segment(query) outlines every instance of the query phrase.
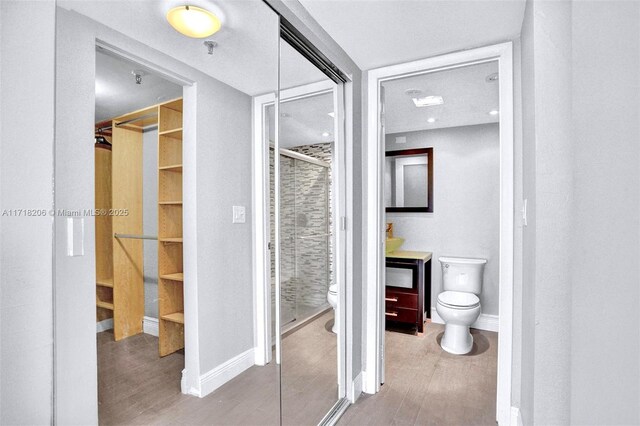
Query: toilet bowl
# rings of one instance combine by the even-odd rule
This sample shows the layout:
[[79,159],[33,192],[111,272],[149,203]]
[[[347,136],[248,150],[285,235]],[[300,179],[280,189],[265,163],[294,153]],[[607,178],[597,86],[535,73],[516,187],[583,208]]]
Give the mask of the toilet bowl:
[[445,325],[445,331],[441,341],[441,347],[449,353],[462,355],[470,352],[473,345],[473,338],[469,330],[470,326],[477,320],[481,312],[480,300],[478,296],[481,292],[484,267],[487,261],[483,259],[448,257],[439,257],[442,269],[443,285],[443,292],[437,296],[436,311],[442,319]]
[[332,284],[329,288],[329,293],[328,291],[327,299],[329,303],[332,307],[334,311],[334,323],[332,329],[332,333],[337,333],[337,320],[336,309],[338,301],[338,294],[337,292],[338,288],[337,284]]
[[445,332],[441,341],[441,347],[446,351],[453,354],[466,354],[471,351],[473,344],[473,338],[469,330],[470,326],[477,320],[481,312],[480,301],[478,297],[472,293],[468,293],[452,291],[446,291],[439,294],[436,306],[436,311],[445,323]]

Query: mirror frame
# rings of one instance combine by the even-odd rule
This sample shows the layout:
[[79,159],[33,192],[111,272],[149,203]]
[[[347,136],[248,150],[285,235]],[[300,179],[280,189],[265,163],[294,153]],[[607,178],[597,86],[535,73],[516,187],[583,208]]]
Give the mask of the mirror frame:
[[419,155],[426,154],[427,158],[427,180],[428,200],[427,198],[428,206],[426,207],[389,207],[385,206],[385,212],[416,212],[433,213],[433,163],[434,159],[433,152],[433,147],[412,149],[389,151],[385,152],[385,157],[400,156]]

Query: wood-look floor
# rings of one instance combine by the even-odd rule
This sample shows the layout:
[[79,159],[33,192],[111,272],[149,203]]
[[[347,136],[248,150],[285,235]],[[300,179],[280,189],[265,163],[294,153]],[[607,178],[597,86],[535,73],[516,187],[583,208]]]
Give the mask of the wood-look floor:
[[[201,425],[279,425],[279,372],[274,362],[264,367],[253,366],[203,399],[180,394],[181,371],[184,367],[184,354],[176,353],[163,358],[158,358],[158,339],[143,333],[115,343],[112,331],[98,333],[99,421],[100,425],[163,425],[178,424]],[[283,425],[316,425],[337,400],[337,371],[336,336],[329,331],[334,320],[332,310],[283,338],[282,387]]]
[[495,425],[497,357],[497,333],[471,329],[475,344],[470,354],[462,356],[448,354],[439,345],[444,328],[441,324],[427,324],[424,335],[418,336],[386,331],[386,378],[380,392],[374,395],[363,395],[355,404],[351,406],[339,421],[338,425]]
[[[160,359],[157,354],[157,338],[143,334],[114,343],[112,332],[98,333],[99,411],[99,420],[101,425],[167,425],[178,424],[201,425],[279,425],[279,373],[273,362],[265,367],[252,367],[203,399],[180,394],[180,378],[184,363],[184,354],[176,353]],[[365,395],[345,413],[339,425],[400,425],[419,424],[456,425],[495,424],[495,410],[497,334],[474,330],[474,349],[469,356],[454,356],[442,351],[438,343],[444,328],[431,323],[423,335],[416,336],[393,332],[386,332],[387,346],[386,382],[377,395]],[[283,339],[282,387],[283,425],[315,425],[331,407],[337,398],[336,371],[336,338],[329,331],[333,321],[331,310]]]

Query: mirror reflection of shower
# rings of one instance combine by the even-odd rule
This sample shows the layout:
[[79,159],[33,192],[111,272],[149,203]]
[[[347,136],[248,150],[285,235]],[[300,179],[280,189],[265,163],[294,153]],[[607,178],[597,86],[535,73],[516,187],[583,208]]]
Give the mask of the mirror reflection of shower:
[[[334,282],[333,274],[331,173],[333,150],[332,134],[333,126],[333,94],[329,92],[282,103],[280,107],[280,127],[285,130],[280,132],[280,183],[281,281],[281,320],[282,332],[287,332],[331,309],[328,299],[330,287]],[[274,150],[272,145],[270,152],[271,193],[271,207],[275,198],[274,178]],[[271,241],[275,240],[274,227],[274,215],[271,211]],[[272,256],[271,263],[272,285],[275,285],[275,264]],[[269,117],[273,117],[274,107],[269,105],[267,112]],[[272,290],[272,305],[275,306],[275,292]],[[272,142],[275,136],[271,130],[269,138]]]

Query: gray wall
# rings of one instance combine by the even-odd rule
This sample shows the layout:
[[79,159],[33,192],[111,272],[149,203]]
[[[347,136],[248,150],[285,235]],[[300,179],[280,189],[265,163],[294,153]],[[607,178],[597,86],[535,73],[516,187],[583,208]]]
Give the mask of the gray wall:
[[[528,424],[565,424],[569,422],[570,386],[570,325],[571,321],[570,272],[570,238],[572,206],[571,78],[571,2],[534,2],[528,5],[525,15],[527,31],[523,33],[523,84],[525,159],[525,198],[530,199],[529,210],[536,218],[525,230],[525,259],[532,256],[525,266],[525,289],[523,310],[527,316],[523,318],[525,334],[535,327],[534,344],[526,343],[533,357],[533,365],[527,365],[526,378],[533,372],[533,395],[527,397],[534,407],[525,407],[524,421]],[[535,289],[526,288],[534,282]]]
[[[158,189],[158,166],[157,162],[158,146],[158,130],[155,128],[144,132],[143,137],[143,234],[157,236],[158,232],[158,207],[157,203]],[[158,242],[154,240],[143,240],[144,248],[144,292],[145,304],[144,315],[158,319]]]
[[[51,1],[1,1],[0,9],[0,211],[7,209],[43,209],[48,212],[53,206],[52,180],[53,174],[54,74],[54,25],[55,3]],[[0,424],[49,424],[51,420],[53,332],[52,321],[52,268],[53,226],[52,217],[48,215],[38,217],[10,216],[0,215],[0,397]],[[91,322],[95,338],[95,311]],[[24,23],[24,16],[29,16],[29,26]],[[26,48],[39,45],[38,49]],[[26,99],[34,101],[25,104]]]
[[[391,134],[386,135],[386,151],[416,148],[434,147],[434,213],[386,213],[386,222],[394,223],[394,236],[406,238],[402,250],[432,251],[432,304],[434,308],[437,295],[442,291],[442,276],[440,264],[437,260],[440,256],[475,257],[487,259],[484,275],[481,298],[482,314],[498,315],[499,301],[499,217],[500,155],[499,124],[490,124]],[[396,136],[406,136],[406,144],[395,144]]]
[[617,2],[575,1],[572,9],[573,17],[572,36],[573,84],[574,196],[572,237],[571,382],[571,423],[576,425],[599,424],[640,424],[640,270],[640,2]]
[[525,231],[522,351],[522,383],[520,407],[524,424],[636,424],[640,422],[640,375],[638,363],[640,359],[638,261],[640,254],[640,175],[638,171],[640,156],[640,95],[640,5],[635,2],[538,2],[528,1],[522,33],[522,70],[525,195],[530,201],[529,225]]

